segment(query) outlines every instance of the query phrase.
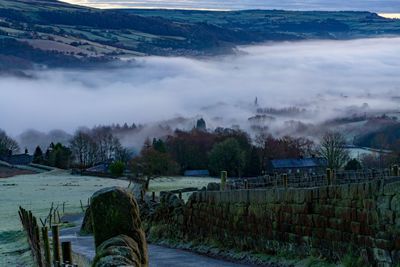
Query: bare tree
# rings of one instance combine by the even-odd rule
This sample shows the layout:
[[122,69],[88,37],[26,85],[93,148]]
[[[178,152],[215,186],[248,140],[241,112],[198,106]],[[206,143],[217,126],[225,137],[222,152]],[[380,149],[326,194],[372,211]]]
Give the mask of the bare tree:
[[326,159],[327,161],[328,168],[335,169],[339,169],[343,167],[349,159],[349,153],[345,146],[346,142],[344,137],[341,133],[335,132],[327,132],[323,137],[320,145],[319,152],[320,156]]
[[78,130],[75,134],[70,143],[71,150],[76,161],[78,161],[80,168],[85,168],[93,165],[97,160],[97,145],[90,134],[82,130]]
[[17,142],[6,134],[3,130],[0,130],[0,156],[8,154],[9,152],[14,153],[19,151],[19,146]]

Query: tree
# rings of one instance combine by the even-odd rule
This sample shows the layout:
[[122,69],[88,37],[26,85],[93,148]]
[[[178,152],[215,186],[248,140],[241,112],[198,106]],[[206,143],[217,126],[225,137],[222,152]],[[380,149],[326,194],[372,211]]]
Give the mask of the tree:
[[15,153],[19,151],[19,146],[17,142],[6,134],[7,133],[2,130],[0,130],[0,156],[4,156],[9,154],[10,153]]
[[150,180],[163,175],[175,175],[179,172],[179,168],[178,164],[174,161],[168,153],[164,153],[156,150],[152,147],[144,146],[139,156],[131,160],[130,165],[132,172],[138,176],[143,176],[146,180],[145,189],[148,190],[150,182]]
[[97,156],[97,145],[90,134],[81,130],[76,132],[72,139],[71,138],[70,145],[71,151],[76,161],[78,162],[79,168],[83,169],[92,166],[96,162]]
[[246,157],[246,162],[244,170],[244,175],[250,177],[259,176],[261,173],[262,168],[261,163],[259,152],[259,150],[257,147],[253,146],[249,154],[250,155]]
[[147,190],[149,186],[150,180],[163,175],[174,175],[178,173],[179,169],[178,164],[171,158],[169,154],[158,151],[151,146],[149,147],[145,145],[142,150],[139,156],[130,161],[130,167],[133,173],[137,176],[144,176],[146,180],[145,189]]
[[43,152],[41,148],[39,147],[41,146],[37,146],[34,152],[33,159],[33,161],[31,162],[38,164],[43,164],[44,160]]
[[241,176],[243,168],[245,164],[245,153],[241,148],[238,141],[233,138],[229,138],[222,142],[215,145],[210,153],[209,162],[209,167],[212,174],[217,175],[222,171],[228,171],[228,174],[232,176]]
[[187,132],[179,130],[175,131],[174,135],[168,136],[165,143],[168,152],[171,156],[179,165],[181,170],[185,170],[208,169],[208,157],[209,153],[216,142],[217,134],[209,133],[205,131],[201,131],[194,129],[193,131]]
[[349,153],[345,146],[346,142],[344,137],[341,133],[335,132],[327,132],[323,137],[320,144],[319,153],[322,157],[326,159],[327,161],[328,168],[337,170],[343,167],[349,159]]
[[356,159],[350,159],[352,160],[348,161],[344,168],[346,170],[352,171],[361,170],[362,168],[362,166],[360,162]]
[[45,154],[44,163],[49,166],[55,167],[63,169],[67,169],[70,167],[72,159],[72,153],[70,149],[60,143],[55,144],[55,146],[53,142],[47,150]]
[[164,143],[161,139],[157,139],[155,138],[153,139],[153,143],[152,145],[154,149],[162,153],[166,153],[166,147]]
[[117,177],[121,177],[122,176],[125,169],[125,164],[121,161],[114,161],[109,167],[109,171],[110,169],[111,174]]

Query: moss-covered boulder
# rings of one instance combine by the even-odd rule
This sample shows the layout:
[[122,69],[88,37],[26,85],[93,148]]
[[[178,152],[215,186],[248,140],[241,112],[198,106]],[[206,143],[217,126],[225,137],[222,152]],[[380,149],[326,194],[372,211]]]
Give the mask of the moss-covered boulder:
[[[90,205],[91,209],[93,228],[96,250],[97,254],[101,253],[105,250],[99,246],[110,239],[120,235],[124,235],[132,239],[129,244],[135,243],[135,254],[142,266],[148,266],[147,245],[144,232],[142,226],[138,205],[131,192],[119,187],[112,187],[103,189],[97,192],[92,196]],[[118,265],[107,265],[110,266],[120,266]]]
[[97,253],[92,266],[95,267],[125,266],[141,267],[147,266],[147,263],[143,264],[140,253],[140,249],[136,241],[129,237],[125,235],[119,235],[108,240],[102,243],[97,249]]
[[92,216],[90,206],[86,209],[85,214],[82,223],[80,231],[81,234],[91,234],[93,233],[93,229]]

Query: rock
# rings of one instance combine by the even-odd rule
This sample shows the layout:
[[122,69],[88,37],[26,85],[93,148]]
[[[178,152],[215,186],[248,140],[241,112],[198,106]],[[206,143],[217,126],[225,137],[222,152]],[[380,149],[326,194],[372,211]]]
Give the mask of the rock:
[[[92,196],[90,205],[92,214],[93,228],[96,250],[97,253],[101,253],[104,249],[103,243],[107,244],[106,241],[120,235],[124,235],[134,240],[129,242],[125,239],[123,240],[131,245],[134,243],[137,248],[135,253],[138,258],[138,260],[142,265],[138,266],[147,266],[148,264],[147,245],[144,232],[142,227],[138,205],[132,194],[123,188],[117,187],[113,187],[103,189],[97,192]],[[120,266],[118,265],[107,265],[110,266]],[[118,244],[122,244],[119,239]],[[96,265],[99,266],[107,266],[105,265]]]
[[83,234],[91,234],[93,233],[93,229],[92,216],[90,206],[86,209],[83,221],[81,227],[80,232]]
[[144,264],[141,259],[140,253],[140,249],[137,242],[131,238],[125,235],[119,235],[108,240],[101,244],[97,249],[97,253],[92,265],[94,267],[99,267],[122,266],[130,266],[139,267],[148,266],[147,263]]

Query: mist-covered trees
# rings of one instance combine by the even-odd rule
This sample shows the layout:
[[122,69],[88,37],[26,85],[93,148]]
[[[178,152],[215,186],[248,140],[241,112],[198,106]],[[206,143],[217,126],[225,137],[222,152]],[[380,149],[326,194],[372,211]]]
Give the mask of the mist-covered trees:
[[7,133],[0,129],[0,156],[4,156],[10,154],[15,153],[19,151],[19,146],[17,142],[6,134]]
[[86,168],[92,166],[97,163],[115,160],[126,162],[128,161],[130,156],[128,151],[123,148],[118,138],[113,135],[111,128],[107,127],[98,127],[91,130],[78,130],[74,135],[70,142],[70,147],[74,158],[79,168]]
[[97,150],[97,146],[95,142],[90,134],[84,131],[80,130],[75,133],[70,143],[71,150],[74,157],[80,168],[84,168],[90,166],[91,166],[95,163],[97,156],[96,154]]

